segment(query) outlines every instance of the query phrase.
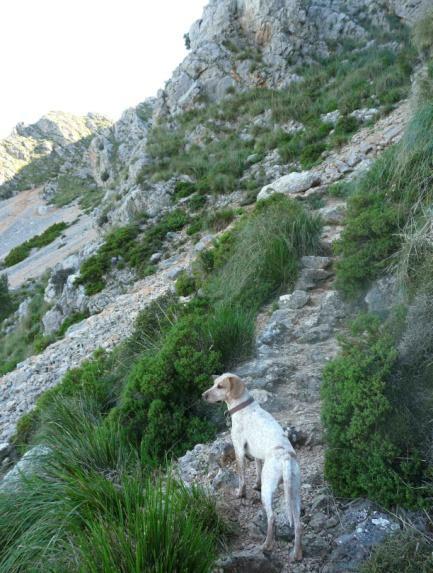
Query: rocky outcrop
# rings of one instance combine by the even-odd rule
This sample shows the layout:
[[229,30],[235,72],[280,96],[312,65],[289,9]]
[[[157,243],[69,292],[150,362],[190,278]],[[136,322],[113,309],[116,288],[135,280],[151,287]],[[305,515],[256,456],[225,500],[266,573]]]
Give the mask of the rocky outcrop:
[[431,4],[430,0],[387,0],[387,3],[397,16],[401,18],[410,24],[412,24],[422,16],[426,9],[430,8]]
[[167,203],[166,196],[163,189],[156,187],[150,192],[146,192],[137,181],[141,168],[149,162],[146,148],[147,134],[152,122],[154,100],[150,99],[135,107],[128,109],[122,114],[121,118],[110,127],[104,130],[93,139],[89,149],[89,155],[93,174],[97,183],[106,190],[104,198],[95,214],[100,224],[125,224],[130,222],[137,214],[154,210],[155,215]]
[[255,87],[283,88],[300,79],[294,72],[295,67],[329,55],[330,47],[334,49],[346,39],[359,40],[364,44],[374,40],[374,28],[388,29],[388,16],[397,12],[404,18],[413,13],[409,2],[398,1],[348,0],[266,0],[211,0],[205,8],[201,19],[195,22],[189,31],[190,53],[175,71],[163,90],[158,95],[158,113],[177,113],[209,99],[219,100],[231,89],[241,89]]
[[28,125],[18,124],[9,137],[0,142],[0,197],[10,195],[16,191],[21,190],[42,184],[54,178],[60,173],[68,173],[72,171],[83,178],[88,175],[87,148],[91,138],[100,130],[110,125],[110,121],[103,116],[96,114],[89,114],[85,116],[77,116],[63,112],[50,112],[34,124]]

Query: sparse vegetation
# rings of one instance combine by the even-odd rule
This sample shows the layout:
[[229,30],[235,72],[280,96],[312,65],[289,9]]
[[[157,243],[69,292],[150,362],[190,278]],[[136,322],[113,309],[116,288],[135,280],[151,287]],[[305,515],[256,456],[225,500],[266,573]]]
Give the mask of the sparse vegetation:
[[[203,109],[185,113],[179,117],[176,130],[162,124],[153,127],[149,138],[148,151],[154,162],[142,169],[141,178],[143,185],[147,179],[168,179],[174,175],[189,175],[194,181],[180,184],[177,197],[197,191],[201,193],[227,193],[243,186],[247,181],[240,181],[250,165],[249,158],[255,153],[262,156],[273,149],[278,149],[283,160],[308,169],[319,160],[323,152],[345,142],[358,127],[356,120],[350,116],[351,111],[364,107],[376,107],[381,104],[386,110],[406,95],[409,87],[414,52],[407,45],[407,38],[400,36],[402,46],[399,51],[375,47],[362,50],[349,50],[321,63],[298,71],[304,80],[292,84],[284,91],[257,89],[228,97],[218,104],[212,104]],[[321,122],[320,115],[337,109],[343,114],[331,135],[332,126]],[[204,126],[206,133],[197,143],[187,144],[188,138],[198,124]],[[292,133],[278,127],[291,121],[300,122],[305,129]],[[253,120],[262,116],[269,109],[273,116],[255,125]],[[251,139],[239,139],[238,134],[243,131],[250,133]]]
[[68,224],[64,222],[56,223],[47,228],[42,234],[35,236],[16,247],[13,248],[4,259],[4,267],[10,267],[26,259],[33,248],[41,248],[51,243],[60,236],[61,236],[64,230],[68,228]]
[[51,200],[52,203],[60,207],[64,206],[77,199],[81,208],[85,211],[91,210],[98,205],[103,195],[103,190],[98,188],[95,182],[90,179],[84,179],[76,176],[68,175],[60,175],[57,179],[57,190]]
[[91,295],[101,291],[105,285],[105,278],[113,267],[120,262],[127,263],[138,271],[143,277],[153,271],[150,262],[151,255],[159,250],[168,232],[173,231],[179,231],[187,222],[187,214],[179,209],[171,212],[162,217],[158,222],[149,227],[141,233],[138,225],[131,225],[119,228],[109,233],[105,239],[104,243],[96,253],[83,262],[80,269],[80,276],[77,280],[78,284],[85,284],[86,294]]
[[398,571],[401,573],[430,573],[433,569],[433,546],[432,541],[421,534],[409,529],[399,534],[391,535],[386,541],[375,548],[371,556],[367,562],[361,566],[360,573],[391,573]]

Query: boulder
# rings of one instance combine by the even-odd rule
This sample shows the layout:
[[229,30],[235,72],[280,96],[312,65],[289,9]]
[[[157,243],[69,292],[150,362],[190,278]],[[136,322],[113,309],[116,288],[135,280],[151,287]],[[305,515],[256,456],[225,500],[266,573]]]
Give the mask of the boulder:
[[303,172],[293,172],[278,179],[262,188],[257,197],[258,201],[266,199],[276,193],[288,194],[288,195],[300,193],[304,192],[316,185],[320,184],[321,179],[319,174],[313,171],[305,171]]

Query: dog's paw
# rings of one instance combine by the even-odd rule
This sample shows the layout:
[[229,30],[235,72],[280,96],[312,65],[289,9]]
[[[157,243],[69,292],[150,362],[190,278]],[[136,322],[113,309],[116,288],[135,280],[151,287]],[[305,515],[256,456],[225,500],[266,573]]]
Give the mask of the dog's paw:
[[246,496],[246,488],[244,485],[236,490],[236,496],[239,498],[245,498]]
[[300,561],[304,558],[303,557],[302,549],[301,549],[297,551],[293,550],[293,551],[289,553],[289,562]]
[[272,550],[274,546],[274,542],[270,542],[266,541],[262,544],[261,549],[263,553],[270,553]]

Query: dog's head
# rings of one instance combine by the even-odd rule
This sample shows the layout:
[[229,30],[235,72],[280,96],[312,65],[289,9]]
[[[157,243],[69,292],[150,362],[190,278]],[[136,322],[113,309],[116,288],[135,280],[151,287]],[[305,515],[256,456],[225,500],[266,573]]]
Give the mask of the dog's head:
[[245,386],[242,380],[236,375],[229,373],[225,373],[214,378],[214,382],[213,386],[202,394],[203,399],[211,403],[222,402],[228,402],[240,398],[245,389]]

